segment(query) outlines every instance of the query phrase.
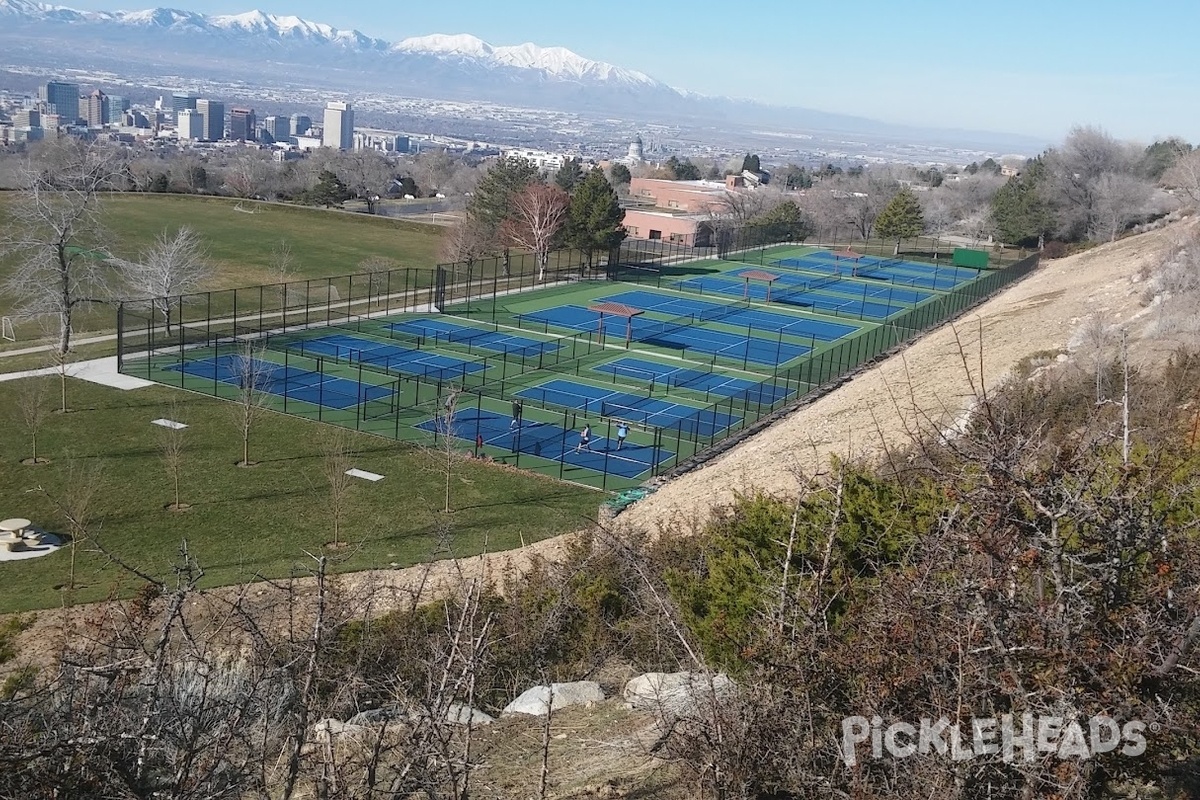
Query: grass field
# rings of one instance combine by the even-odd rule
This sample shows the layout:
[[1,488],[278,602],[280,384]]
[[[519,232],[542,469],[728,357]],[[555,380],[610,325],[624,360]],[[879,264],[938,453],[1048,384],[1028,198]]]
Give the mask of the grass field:
[[[241,201],[241,206],[255,213],[236,211],[239,201],[220,198],[148,194],[126,194],[106,198],[103,216],[113,254],[132,259],[166,228],[172,231],[186,224],[200,235],[218,272],[208,289],[215,289],[272,283],[278,279],[270,270],[273,249],[283,240],[291,244],[296,279],[352,274],[363,260],[372,256],[387,257],[405,267],[434,268],[442,227],[321,209]],[[79,333],[115,329],[115,312],[111,307],[101,306],[79,316],[75,329]],[[15,193],[0,193],[0,228],[5,224],[7,204],[18,201]],[[27,324],[16,329],[19,339],[33,340],[41,332]],[[0,294],[0,314],[11,314],[11,300]],[[0,264],[0,283],[12,265]]]
[[[310,561],[305,554],[327,552],[339,572],[407,565],[451,555],[439,549],[440,533],[447,530],[455,557],[504,550],[580,527],[594,517],[603,495],[588,489],[466,459],[456,463],[451,490],[453,514],[441,513],[445,474],[431,453],[376,437],[351,433],[355,467],[387,475],[378,483],[355,481],[342,529],[348,547],[330,552],[323,547],[333,536],[316,423],[280,414],[266,414],[252,436],[252,459],[262,462],[254,468],[239,468],[240,438],[233,423],[233,404],[160,386],[125,392],[71,380],[69,402],[75,412],[51,415],[39,440],[39,454],[52,459],[51,465],[27,466],[18,463],[29,454],[28,437],[19,423],[7,417],[0,427],[0,517],[25,516],[48,531],[64,531],[64,519],[54,500],[66,496],[71,470],[99,470],[101,484],[93,505],[94,536],[108,549],[131,565],[168,580],[182,539],[206,570],[205,587],[287,575]],[[65,549],[43,558],[0,563],[0,613],[58,606],[68,573],[69,552]],[[179,401],[178,417],[188,424],[181,499],[193,507],[184,513],[168,512],[172,488],[158,448],[163,430],[149,422],[165,415],[170,398]],[[91,601],[132,590],[138,582],[83,544],[79,549],[77,601]],[[7,394],[20,391],[20,381],[1,384]]]

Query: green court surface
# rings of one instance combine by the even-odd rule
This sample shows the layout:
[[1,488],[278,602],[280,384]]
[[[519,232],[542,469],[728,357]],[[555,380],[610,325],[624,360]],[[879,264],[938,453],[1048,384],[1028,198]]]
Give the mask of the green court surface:
[[[574,264],[544,277],[490,274],[480,279],[464,264],[434,275],[388,274],[385,285],[405,287],[395,303],[381,294],[314,306],[292,302],[276,287],[270,309],[212,297],[179,299],[180,323],[171,329],[143,309],[122,309],[121,371],[229,400],[253,394],[278,411],[430,447],[441,447],[448,435],[457,448],[525,469],[606,490],[624,489],[662,474],[933,325],[941,323],[1021,274],[1020,269],[952,274],[931,266],[867,256],[853,262],[813,248],[784,245],[756,254],[762,264],[725,259],[698,259],[658,269],[624,269],[593,277]],[[202,308],[237,308],[244,310],[234,319],[205,316]]]

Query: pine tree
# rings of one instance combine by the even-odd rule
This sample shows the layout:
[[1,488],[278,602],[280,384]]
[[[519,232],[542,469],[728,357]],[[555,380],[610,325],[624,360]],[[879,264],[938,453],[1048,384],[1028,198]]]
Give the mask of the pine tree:
[[570,158],[565,160],[557,172],[554,179],[555,184],[568,193],[572,192],[584,176],[579,158]]
[[896,238],[894,255],[898,255],[901,240],[918,236],[922,233],[924,226],[922,209],[911,189],[906,187],[901,189],[883,209],[875,221],[874,228],[881,238]]
[[538,179],[537,167],[527,160],[517,156],[501,156],[488,171],[479,184],[466,210],[468,215],[481,224],[490,236],[494,237],[509,213],[511,198]]
[[751,154],[747,154],[744,158],[742,166],[742,172],[748,171],[756,173],[761,172],[761,163],[758,155]]
[[317,182],[307,193],[308,202],[314,205],[321,205],[326,207],[339,206],[352,196],[345,184],[340,180],[336,174],[329,170],[321,170],[318,176]]
[[627,235],[622,223],[624,216],[617,194],[599,167],[594,167],[578,185],[572,198],[567,225],[567,238],[570,245],[586,253],[589,267],[593,266],[594,252],[609,252],[620,244]]
[[1040,193],[1040,185],[1044,172],[1044,164],[1038,159],[1028,165],[1021,176],[1012,178],[996,192],[991,203],[991,214],[1001,241],[1010,244],[1024,246],[1035,246],[1038,240],[1055,228],[1052,210]]
[[610,168],[611,181],[614,186],[623,185],[627,186],[631,183],[632,177],[630,170],[625,164],[615,163]]
[[749,224],[762,232],[761,241],[768,242],[802,242],[816,231],[812,221],[797,205],[794,201],[786,200],[767,211],[750,220]]

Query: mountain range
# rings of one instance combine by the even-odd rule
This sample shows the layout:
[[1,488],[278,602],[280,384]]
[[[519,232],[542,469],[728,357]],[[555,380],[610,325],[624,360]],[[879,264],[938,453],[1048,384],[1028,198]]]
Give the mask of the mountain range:
[[[343,93],[380,92],[432,99],[479,101],[575,111],[615,113],[648,108],[665,119],[702,119],[763,125],[781,125],[859,135],[900,136],[908,142],[928,138],[931,132],[858,117],[699,95],[672,87],[641,72],[586,58],[563,47],[544,47],[532,43],[497,47],[469,34],[421,36],[394,42],[292,16],[253,11],[232,15],[210,15],[165,7],[139,11],[85,11],[29,0],[0,0],[0,60],[23,66],[91,68],[128,76],[131,61],[159,71],[173,70],[197,79],[240,81],[261,85],[319,85]],[[1017,145],[1023,137],[940,130],[933,140]]]

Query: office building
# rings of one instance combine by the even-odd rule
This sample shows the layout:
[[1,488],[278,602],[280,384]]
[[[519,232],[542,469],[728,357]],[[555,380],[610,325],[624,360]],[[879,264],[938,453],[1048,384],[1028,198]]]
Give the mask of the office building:
[[39,128],[42,126],[41,113],[35,109],[24,109],[13,114],[12,123],[13,127],[18,128]]
[[202,99],[197,100],[196,109],[204,118],[204,139],[211,141],[218,141],[224,138],[225,124],[224,104],[220,102]]
[[273,141],[287,143],[291,134],[291,122],[288,117],[280,115],[269,115],[264,120],[264,128]]
[[108,113],[106,124],[115,125],[120,126],[123,122],[125,112],[129,110],[130,106],[130,102],[127,97],[116,95],[108,95]]
[[176,114],[176,127],[179,140],[200,140],[205,138],[205,118],[198,110],[183,109]]
[[89,128],[102,128],[108,121],[110,108],[109,99],[101,90],[96,89],[85,99],[84,108],[86,113],[80,115],[85,120]]
[[177,115],[184,110],[197,110],[197,104],[199,100],[198,95],[191,93],[173,93],[171,100],[171,110]]
[[353,147],[353,136],[354,116],[351,104],[344,102],[328,102],[324,114],[324,121],[322,143],[324,147],[350,151]]
[[78,113],[80,94],[79,84],[51,81],[39,88],[39,97],[46,106],[45,110],[49,113],[54,113],[66,118],[66,124],[73,123]]
[[234,107],[230,112],[229,139],[236,141],[255,141],[256,124],[255,113],[253,109]]
[[312,126],[312,122],[309,116],[301,114],[293,114],[290,118],[290,136],[302,136],[308,133]]

